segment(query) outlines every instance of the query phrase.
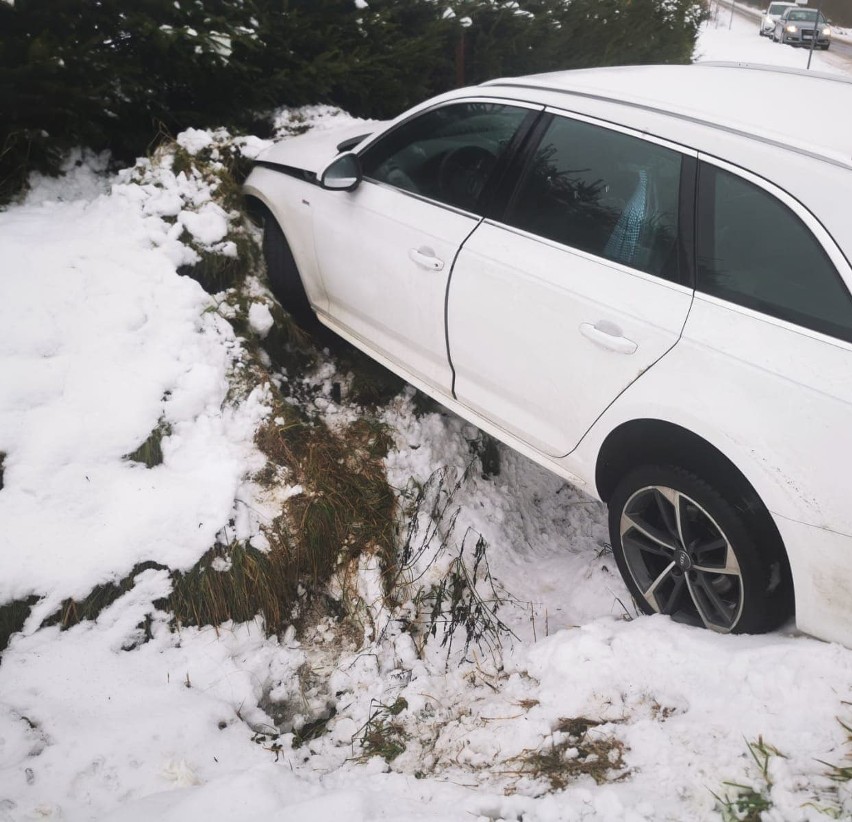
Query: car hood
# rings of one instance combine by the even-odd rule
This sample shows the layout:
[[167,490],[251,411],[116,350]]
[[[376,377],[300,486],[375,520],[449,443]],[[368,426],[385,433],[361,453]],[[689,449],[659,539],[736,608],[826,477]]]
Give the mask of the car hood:
[[340,151],[340,144],[360,136],[367,137],[384,124],[379,121],[365,121],[361,120],[341,127],[318,131],[314,131],[298,136],[285,139],[275,144],[258,156],[257,161],[285,166],[318,174]]

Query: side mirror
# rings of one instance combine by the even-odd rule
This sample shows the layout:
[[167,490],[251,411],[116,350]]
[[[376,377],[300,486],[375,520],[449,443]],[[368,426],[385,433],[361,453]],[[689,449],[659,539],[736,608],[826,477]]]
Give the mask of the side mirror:
[[359,159],[353,152],[347,152],[335,158],[320,174],[320,184],[323,188],[333,190],[352,190],[357,187],[363,176]]

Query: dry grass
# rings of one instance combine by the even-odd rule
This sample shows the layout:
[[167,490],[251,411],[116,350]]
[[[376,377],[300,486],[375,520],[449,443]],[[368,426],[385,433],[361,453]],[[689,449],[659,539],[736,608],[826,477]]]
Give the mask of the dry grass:
[[611,733],[597,730],[602,723],[583,717],[561,719],[553,731],[552,743],[548,747],[526,752],[510,761],[518,768],[511,773],[544,781],[552,791],[562,790],[581,777],[592,777],[597,784],[621,780],[627,775],[623,759],[625,745]]
[[302,485],[302,493],[290,498],[280,514],[264,531],[271,548],[263,552],[239,542],[214,546],[190,572],[174,575],[174,591],[168,603],[180,624],[215,625],[227,620],[244,621],[261,614],[271,634],[293,619],[299,599],[319,592],[339,563],[366,552],[378,553],[387,564],[393,562],[395,498],[388,484],[381,461],[390,443],[384,428],[361,419],[337,434],[321,423],[300,418],[292,407],[282,404],[257,432],[256,443],[269,462],[256,480],[274,486],[282,472],[290,485]]

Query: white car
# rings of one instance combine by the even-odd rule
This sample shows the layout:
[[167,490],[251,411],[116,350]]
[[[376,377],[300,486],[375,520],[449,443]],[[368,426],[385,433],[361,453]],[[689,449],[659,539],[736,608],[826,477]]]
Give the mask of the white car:
[[798,4],[787,2],[772,2],[761,15],[759,31],[760,36],[774,37],[776,23],[787,8],[795,8]]
[[[266,212],[265,247],[271,285],[298,318],[314,317],[458,414],[609,505],[612,550],[638,606],[721,632],[762,632],[794,618],[803,632],[852,645],[852,131],[852,82],[834,76],[741,64],[692,65],[593,69],[497,80],[431,99],[388,123],[359,125],[347,134],[309,134],[277,144],[263,156],[246,181],[245,193]],[[789,117],[789,100],[807,100],[807,117]]]

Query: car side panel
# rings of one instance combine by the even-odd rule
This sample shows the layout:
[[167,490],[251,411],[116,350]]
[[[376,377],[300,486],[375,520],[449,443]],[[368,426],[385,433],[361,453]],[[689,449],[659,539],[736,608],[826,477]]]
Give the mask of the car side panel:
[[266,206],[281,226],[293,254],[308,298],[315,311],[325,312],[328,306],[327,293],[318,268],[314,243],[313,209],[317,201],[329,194],[319,187],[289,174],[256,165],[243,186],[244,195],[256,198]]
[[[566,454],[573,448],[601,411],[631,382],[652,366],[677,342],[692,299],[692,290],[613,262],[486,220],[465,243],[454,268],[448,298],[448,335],[455,374],[455,393],[460,402],[552,457]],[[597,325],[616,330],[612,332],[634,348],[624,353],[596,342],[583,332]]]
[[[626,421],[645,418],[660,419],[686,428],[712,444],[741,470],[772,514],[783,536],[794,580],[799,626],[822,637],[852,639],[841,626],[852,621],[852,513],[849,472],[852,461],[852,387],[850,378],[851,346],[698,293],[679,344],[653,369],[634,384],[604,414],[574,454],[565,461],[567,469],[586,477],[594,468],[598,451],[608,433]],[[832,576],[846,589],[846,597],[824,595]]]

